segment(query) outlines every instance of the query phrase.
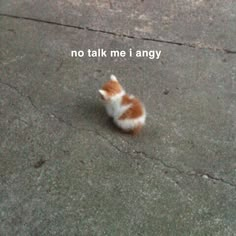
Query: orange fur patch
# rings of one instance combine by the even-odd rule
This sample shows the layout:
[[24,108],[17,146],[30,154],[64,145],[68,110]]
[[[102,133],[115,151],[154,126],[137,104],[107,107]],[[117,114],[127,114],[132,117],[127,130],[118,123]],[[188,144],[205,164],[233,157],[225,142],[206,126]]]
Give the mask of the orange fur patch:
[[[143,115],[143,111],[142,106],[139,100],[134,98],[132,99],[128,98],[131,100],[129,103],[126,104],[132,104],[132,106],[119,117],[119,120],[130,119],[134,119],[139,117]],[[128,102],[128,99],[126,98],[125,97],[124,101]],[[123,102],[123,99],[122,100]]]
[[111,80],[109,81],[105,84],[103,85],[102,89],[106,91],[108,96],[112,96],[117,94],[121,92],[122,90],[122,88],[120,84],[116,81],[113,81]]
[[126,105],[131,103],[133,99],[131,98],[129,97],[131,96],[129,96],[125,94],[126,95],[123,95],[121,103],[122,105]]

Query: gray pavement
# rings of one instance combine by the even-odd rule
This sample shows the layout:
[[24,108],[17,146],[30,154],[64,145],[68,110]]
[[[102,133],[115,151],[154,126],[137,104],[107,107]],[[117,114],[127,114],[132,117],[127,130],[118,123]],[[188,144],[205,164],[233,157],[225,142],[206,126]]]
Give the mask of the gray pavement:
[[[162,236],[217,235],[221,236],[236,235],[236,48],[236,5],[234,1],[209,0],[141,1],[99,1],[63,0],[55,1],[37,0],[0,0],[0,225],[0,235],[155,235]],[[147,124],[139,136],[134,137],[120,133],[109,120],[99,99],[97,91],[112,73],[116,75],[126,90],[140,97],[146,106],[148,115]],[[71,58],[71,50],[85,50],[103,48],[107,50],[162,50],[160,60],[151,60],[147,58]]]

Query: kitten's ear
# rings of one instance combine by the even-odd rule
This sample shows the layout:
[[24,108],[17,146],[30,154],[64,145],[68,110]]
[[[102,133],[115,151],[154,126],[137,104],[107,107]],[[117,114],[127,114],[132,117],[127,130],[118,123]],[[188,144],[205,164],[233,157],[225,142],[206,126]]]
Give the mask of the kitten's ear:
[[115,75],[112,74],[110,77],[111,80],[117,82],[118,82],[118,81]]
[[107,95],[106,91],[102,90],[99,90],[100,96],[101,94],[102,99],[106,100],[107,99]]

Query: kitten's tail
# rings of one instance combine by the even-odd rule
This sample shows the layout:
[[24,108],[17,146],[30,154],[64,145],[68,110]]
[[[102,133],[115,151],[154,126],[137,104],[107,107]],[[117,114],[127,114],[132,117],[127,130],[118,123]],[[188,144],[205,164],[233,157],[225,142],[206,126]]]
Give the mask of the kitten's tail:
[[143,126],[144,125],[140,123],[132,130],[132,134],[135,135],[139,134]]

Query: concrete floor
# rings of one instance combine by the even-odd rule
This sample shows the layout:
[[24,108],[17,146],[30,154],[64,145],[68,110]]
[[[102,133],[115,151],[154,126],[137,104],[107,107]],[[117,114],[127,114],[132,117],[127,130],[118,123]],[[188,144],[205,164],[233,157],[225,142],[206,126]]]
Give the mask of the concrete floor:
[[[200,235],[228,236],[236,235],[236,48],[236,5],[234,0],[171,0],[129,1],[99,0],[60,0],[56,1],[38,0],[0,0],[0,235],[137,235],[179,236]],[[127,90],[141,98],[148,112],[147,124],[139,136],[133,137],[120,133],[109,120],[100,101],[97,91],[109,77],[111,73],[115,74]],[[160,60],[151,60],[147,58],[71,58],[71,50],[85,50],[99,48],[110,50],[162,50]]]

